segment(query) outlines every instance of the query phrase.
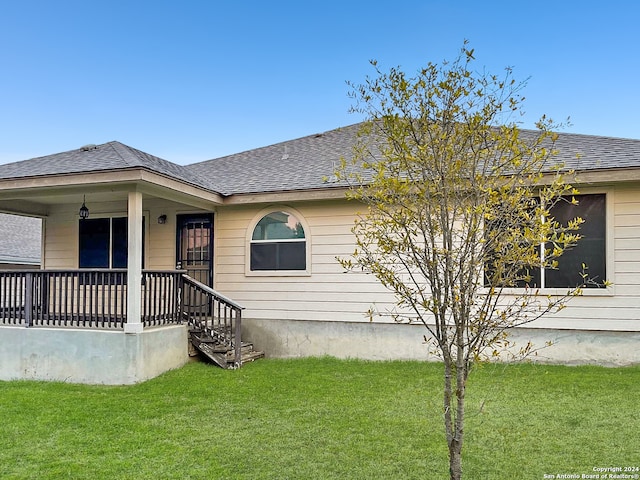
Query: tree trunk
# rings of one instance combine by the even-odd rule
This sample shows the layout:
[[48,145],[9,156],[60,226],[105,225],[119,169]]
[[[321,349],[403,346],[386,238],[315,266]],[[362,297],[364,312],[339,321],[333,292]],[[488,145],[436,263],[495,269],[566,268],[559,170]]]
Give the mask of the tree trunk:
[[[456,360],[455,365],[450,358],[445,358],[444,411],[445,428],[449,457],[450,480],[461,480],[462,476],[462,451],[464,431],[465,397],[467,370],[468,366],[464,364],[464,361]],[[455,371],[455,380],[453,377]]]
[[462,444],[456,441],[452,446],[451,444],[449,450],[450,480],[461,480],[462,476],[462,461],[461,448]]
[[462,477],[462,452],[464,432],[465,399],[466,379],[466,373],[463,367],[458,365],[456,383],[456,397],[457,399],[455,407],[456,411],[455,416],[455,421],[453,427],[453,435],[452,440],[449,445],[450,480],[460,480]]
[[[451,357],[445,357],[444,364],[445,373],[444,376],[444,389],[443,402],[445,431],[449,454],[450,480],[461,480],[462,468],[461,448],[462,444],[458,435],[458,427],[459,421],[458,417],[459,401],[459,393],[454,386],[455,384],[457,388],[458,380],[457,375],[454,383],[453,375],[455,370]],[[458,401],[454,400],[456,397]]]

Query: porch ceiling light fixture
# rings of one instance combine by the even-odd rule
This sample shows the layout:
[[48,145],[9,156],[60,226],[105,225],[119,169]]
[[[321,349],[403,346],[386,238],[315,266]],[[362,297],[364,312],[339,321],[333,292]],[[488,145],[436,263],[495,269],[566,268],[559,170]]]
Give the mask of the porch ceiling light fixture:
[[165,224],[167,220],[167,215],[163,214],[159,216],[157,220],[158,222],[158,224]]
[[79,215],[81,219],[85,219],[89,217],[89,210],[86,206],[85,204],[86,196],[83,195],[83,203],[79,211]]

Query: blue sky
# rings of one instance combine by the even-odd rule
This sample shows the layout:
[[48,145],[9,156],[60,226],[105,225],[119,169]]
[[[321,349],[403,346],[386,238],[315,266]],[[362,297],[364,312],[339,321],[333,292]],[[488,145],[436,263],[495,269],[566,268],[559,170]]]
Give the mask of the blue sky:
[[455,58],[465,37],[476,52],[477,66],[496,73],[512,65],[516,79],[527,79],[524,127],[531,127],[543,112],[558,121],[571,117],[572,126],[564,131],[640,139],[640,26],[640,5],[636,0],[528,2],[477,1],[305,1],[87,0],[7,0],[0,2],[0,164],[115,140],[178,163],[201,161],[315,133],[358,122],[362,119],[350,113],[347,80],[359,83],[374,72],[368,61],[376,58],[384,70],[395,65],[410,73],[432,61]]

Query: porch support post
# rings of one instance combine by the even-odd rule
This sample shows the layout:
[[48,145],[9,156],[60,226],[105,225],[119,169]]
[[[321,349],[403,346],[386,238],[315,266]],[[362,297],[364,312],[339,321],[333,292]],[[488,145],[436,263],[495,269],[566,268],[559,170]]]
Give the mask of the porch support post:
[[128,245],[127,300],[127,321],[124,327],[124,333],[141,333],[143,330],[143,325],[141,319],[141,290],[142,268],[142,193],[137,191],[133,191],[128,193]]

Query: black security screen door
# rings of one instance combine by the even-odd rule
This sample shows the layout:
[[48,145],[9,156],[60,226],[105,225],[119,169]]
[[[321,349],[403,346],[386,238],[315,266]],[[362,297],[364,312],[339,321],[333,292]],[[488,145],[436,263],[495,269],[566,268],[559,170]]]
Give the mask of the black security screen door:
[[177,261],[181,268],[187,270],[187,274],[198,281],[208,286],[213,286],[213,214],[203,214],[199,215],[177,215]]

